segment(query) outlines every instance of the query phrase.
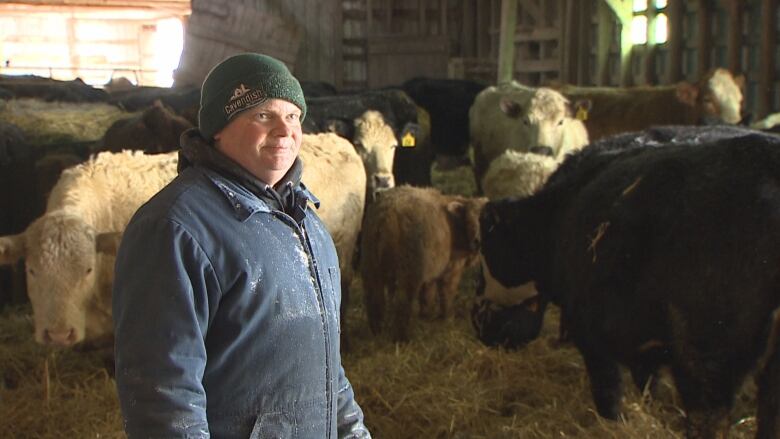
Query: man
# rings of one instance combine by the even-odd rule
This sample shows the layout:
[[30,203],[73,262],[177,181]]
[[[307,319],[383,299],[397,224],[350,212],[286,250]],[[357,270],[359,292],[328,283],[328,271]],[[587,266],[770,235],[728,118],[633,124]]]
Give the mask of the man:
[[116,348],[116,382],[128,437],[303,438],[371,438],[340,360],[338,318],[340,298],[338,262],[333,242],[316,214],[306,207],[308,200],[317,201],[300,182],[303,167],[297,157],[302,141],[301,123],[307,108],[299,83],[280,61],[260,54],[239,54],[219,63],[207,76],[202,87],[198,127],[182,134],[179,176],[139,210],[126,228],[117,257],[113,302]]

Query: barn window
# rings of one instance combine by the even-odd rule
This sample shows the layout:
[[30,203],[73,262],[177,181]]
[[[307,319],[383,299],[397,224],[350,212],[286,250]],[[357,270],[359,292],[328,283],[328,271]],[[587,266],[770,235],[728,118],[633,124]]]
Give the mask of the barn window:
[[130,6],[124,7],[0,4],[0,74],[13,75],[30,74],[64,80],[79,78],[93,86],[103,85],[113,78],[124,77],[137,85],[171,86],[173,81],[173,72],[178,64],[183,45],[183,20],[190,12],[189,2],[182,2],[180,7],[154,9]]
[[632,5],[633,15],[631,26],[632,43],[637,45],[642,44],[662,44],[666,42],[668,38],[668,19],[665,10],[667,6],[667,0],[653,0],[649,6],[648,0],[634,0]]

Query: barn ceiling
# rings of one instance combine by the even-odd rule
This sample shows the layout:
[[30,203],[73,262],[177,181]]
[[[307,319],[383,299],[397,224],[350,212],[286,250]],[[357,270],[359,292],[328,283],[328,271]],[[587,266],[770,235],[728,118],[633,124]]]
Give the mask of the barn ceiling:
[[14,0],[12,1],[0,0],[0,4],[19,4],[45,6],[73,6],[98,7],[146,8],[184,11],[187,14],[191,8],[191,0]]

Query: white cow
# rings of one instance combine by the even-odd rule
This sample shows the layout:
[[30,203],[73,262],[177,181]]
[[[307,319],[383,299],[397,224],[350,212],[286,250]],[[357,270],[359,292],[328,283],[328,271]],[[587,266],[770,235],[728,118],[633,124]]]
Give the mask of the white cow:
[[508,149],[524,152],[534,151],[548,154],[557,159],[561,159],[567,153],[580,148],[588,143],[587,131],[581,121],[572,117],[572,113],[568,100],[556,91],[549,88],[532,88],[513,82],[487,88],[478,94],[470,110],[469,119],[472,145],[474,149],[476,183],[480,184],[492,160]]
[[[64,171],[51,193],[45,214],[33,222],[22,234],[0,237],[0,264],[10,264],[23,257],[26,265],[28,292],[33,308],[36,342],[66,347],[83,342],[99,345],[112,339],[111,297],[114,257],[121,234],[136,209],[177,175],[178,153],[147,155],[140,152],[124,151],[120,153],[102,152],[87,162]],[[303,181],[321,201],[320,215],[335,241],[341,262],[344,283],[352,279],[351,259],[361,225],[365,194],[366,176],[360,157],[349,142],[333,134],[304,135],[300,156],[304,164]]]
[[372,110],[368,110],[354,121],[355,132],[353,138],[353,143],[363,162],[367,176],[367,183],[366,194],[373,198],[377,192],[394,187],[393,164],[397,139],[391,126],[387,124],[380,112]]
[[68,346],[87,340],[99,344],[113,333],[111,317],[111,292],[114,258],[119,235],[137,208],[176,176],[177,154],[145,155],[139,152],[124,151],[120,153],[101,153],[84,163],[65,170],[50,193],[45,213],[20,234],[0,237],[0,264],[10,264],[21,258],[25,259],[27,287],[33,309],[35,328],[35,340],[40,343]]

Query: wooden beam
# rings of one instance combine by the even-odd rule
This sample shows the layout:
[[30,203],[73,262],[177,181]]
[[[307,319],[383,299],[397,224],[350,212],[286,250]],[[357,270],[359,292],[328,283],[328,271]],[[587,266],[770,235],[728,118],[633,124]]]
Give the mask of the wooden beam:
[[757,106],[757,120],[765,117],[770,111],[772,105],[772,101],[775,78],[774,56],[777,39],[775,24],[777,9],[777,0],[762,0],[761,5],[761,33],[762,37],[761,46],[759,86]]
[[668,10],[668,32],[669,36],[668,43],[669,47],[667,69],[667,81],[671,83],[676,83],[683,79],[682,65],[683,51],[683,34],[684,12],[685,5],[683,0],[669,0],[667,8]]
[[475,18],[476,14],[476,9],[475,0],[464,0],[461,12],[461,20],[462,24],[461,31],[461,55],[468,58],[477,56],[477,43],[480,37],[476,32],[476,22]]
[[745,3],[744,0],[728,0],[727,4],[728,16],[728,32],[727,55],[727,66],[729,70],[736,73],[742,71],[741,62],[742,36],[742,28],[741,28]]
[[515,50],[514,43],[516,27],[517,9],[517,0],[502,0],[501,9],[501,20],[499,44],[498,67],[497,81],[499,84],[511,81],[514,76],[514,58]]
[[711,48],[711,14],[712,16],[711,0],[698,0],[698,14],[697,18],[698,24],[697,47],[698,47],[697,60],[697,78],[703,77],[711,66],[711,58],[710,54]]
[[579,32],[577,36],[577,71],[575,83],[580,84],[590,84],[592,80],[591,75],[590,63],[591,47],[591,33],[593,29],[592,19],[593,11],[593,2],[588,1],[581,4],[572,0],[571,5],[573,8],[575,3],[579,4],[577,9],[579,12],[574,15],[579,15],[578,19],[579,27]]
[[632,4],[631,0],[604,0],[606,3],[612,10],[617,17],[621,24],[630,23],[632,16]]
[[596,58],[596,84],[602,86],[611,85],[609,65],[609,53],[615,26],[615,16],[606,2],[599,2],[597,7],[598,27]]

